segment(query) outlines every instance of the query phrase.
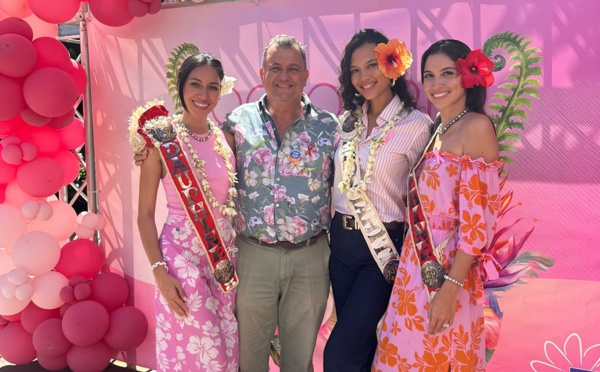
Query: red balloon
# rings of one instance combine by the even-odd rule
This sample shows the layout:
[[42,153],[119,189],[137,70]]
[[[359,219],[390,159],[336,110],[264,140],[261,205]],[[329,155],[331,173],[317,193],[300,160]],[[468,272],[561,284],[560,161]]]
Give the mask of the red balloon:
[[0,102],[3,102],[0,106],[0,120],[4,121],[12,119],[20,113],[26,106],[26,102],[23,95],[23,84],[20,80],[8,77],[0,74]]
[[7,324],[0,335],[0,355],[7,361],[14,364],[26,364],[34,360],[36,356],[36,352],[33,346],[32,335],[27,332],[22,326],[20,322],[12,322]]
[[80,119],[76,118],[68,126],[57,131],[60,138],[61,144],[68,149],[73,150],[77,149],[85,143],[85,131],[83,122]]
[[64,178],[62,184],[64,187],[72,182],[78,177],[80,169],[80,165],[78,157],[73,153],[67,150],[59,150],[53,158],[60,164],[64,172]]
[[70,21],[76,14],[80,6],[80,0],[55,0],[51,1],[45,0],[28,0],[31,9],[35,15],[46,22],[59,24]]
[[54,371],[61,371],[67,368],[68,364],[66,358],[66,353],[56,357],[49,357],[39,354],[37,356],[37,360],[40,366],[47,370]]
[[130,22],[135,17],[128,11],[128,0],[89,0],[89,8],[96,19],[107,26],[117,27],[122,26]]
[[110,319],[109,328],[104,338],[106,342],[112,349],[120,351],[127,351],[135,349],[143,342],[147,335],[148,331],[148,323],[144,314],[137,308],[129,306],[125,306],[117,309],[110,313]]
[[98,274],[104,263],[104,254],[101,248],[95,243],[89,240],[83,239],[77,239],[66,244],[62,247],[59,261],[55,268],[59,272],[69,278],[78,275],[82,276],[87,279],[92,278]]
[[28,124],[32,126],[38,127],[43,126],[49,123],[51,119],[47,117],[39,115],[28,107],[26,107],[20,114],[21,118]]
[[66,355],[69,368],[76,372],[81,371],[103,371],[109,364],[114,352],[104,341],[102,341],[90,346],[83,346],[73,345]]
[[62,328],[62,320],[59,318],[47,319],[39,325],[33,334],[33,345],[39,357],[41,355],[49,357],[58,357],[65,354],[73,344],[65,337]]
[[156,14],[161,8],[162,4],[160,0],[154,0],[149,3],[149,9],[148,14]]
[[0,184],[7,184],[13,180],[16,176],[18,166],[6,163],[2,158],[1,156],[0,159]]
[[25,37],[15,34],[5,34],[0,36],[0,73],[10,77],[23,77],[29,74],[33,69],[37,60],[37,54],[33,45],[32,42]]
[[149,9],[149,4],[144,1],[140,0],[128,0],[128,10],[130,13],[136,17],[141,17],[147,14]]
[[64,172],[61,166],[53,159],[45,157],[38,157],[32,161],[21,165],[17,172],[17,181],[22,190],[29,195],[40,198],[49,196],[57,192],[63,186]]
[[73,80],[66,72],[60,69],[52,67],[46,67],[34,71],[27,77],[23,86],[23,95],[28,106],[34,111],[42,116],[53,117],[57,117],[65,114],[72,109],[78,97],[77,92],[77,88]]
[[69,74],[76,84],[77,88],[78,95],[82,95],[87,85],[87,75],[83,66],[76,61],[71,58],[71,66],[67,69],[67,73]]
[[5,203],[6,190],[7,186],[6,184],[0,184],[0,204]]
[[0,138],[6,135],[12,134],[16,132],[26,124],[20,116],[17,115],[7,120],[0,120]]
[[58,117],[52,118],[48,124],[48,127],[55,129],[61,129],[67,127],[73,120],[75,116],[75,110],[73,107],[70,111],[63,115]]
[[54,309],[50,310],[40,308],[33,303],[30,303],[23,311],[21,314],[21,322],[24,329],[31,334],[33,334],[40,324],[49,319],[59,318],[60,314],[58,309]]
[[90,283],[92,291],[90,299],[101,303],[110,312],[124,305],[129,295],[129,288],[127,283],[123,277],[114,273],[104,272],[94,278]]
[[49,37],[42,37],[35,39],[32,43],[37,53],[37,62],[34,68],[37,69],[45,67],[55,67],[65,71],[67,71],[71,66],[70,60],[71,60],[68,50],[59,40]]
[[20,18],[11,17],[5,19],[0,22],[0,35],[7,34],[16,34],[20,35],[24,37],[30,41],[33,40],[33,31],[31,26],[27,22]]
[[38,150],[38,155],[41,156],[53,157],[59,149],[61,140],[58,131],[47,126],[34,128],[30,126],[28,126],[17,133],[16,134],[25,142],[29,142],[36,146]]
[[95,344],[105,336],[109,326],[109,314],[103,306],[95,301],[85,300],[71,305],[65,313],[62,319],[62,329],[66,338],[75,345],[82,346],[87,346]]

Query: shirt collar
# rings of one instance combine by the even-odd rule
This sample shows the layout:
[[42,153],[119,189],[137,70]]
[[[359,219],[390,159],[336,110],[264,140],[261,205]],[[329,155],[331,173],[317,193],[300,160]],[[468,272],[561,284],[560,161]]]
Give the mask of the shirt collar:
[[[381,126],[387,124],[393,117],[401,106],[402,102],[398,96],[394,94],[392,99],[378,117],[376,121],[377,126]],[[365,124],[367,121],[368,101],[363,104],[363,117],[362,119]]]
[[[303,116],[306,117],[310,115],[312,111],[312,106],[311,102],[309,98],[306,94],[303,93],[301,100],[304,104],[304,109]],[[268,114],[267,105],[267,96],[265,93],[260,99],[258,102],[258,107],[261,114],[262,115]]]

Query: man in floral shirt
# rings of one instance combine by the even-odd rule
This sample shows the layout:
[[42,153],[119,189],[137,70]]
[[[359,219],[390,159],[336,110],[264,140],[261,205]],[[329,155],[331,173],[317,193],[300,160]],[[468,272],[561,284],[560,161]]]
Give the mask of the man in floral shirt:
[[313,371],[312,358],[317,335],[324,314],[329,288],[329,275],[328,271],[329,249],[326,233],[330,222],[330,191],[337,120],[334,115],[314,107],[303,92],[309,74],[306,64],[306,51],[295,38],[285,35],[277,35],[266,46],[260,71],[266,94],[259,101],[242,105],[227,116],[223,127],[235,136],[238,179],[238,208],[240,213],[237,222],[238,238],[235,245],[239,248],[237,271],[240,279],[236,301],[240,342],[240,371],[245,372],[267,371],[270,344],[277,325],[281,344],[281,371]]

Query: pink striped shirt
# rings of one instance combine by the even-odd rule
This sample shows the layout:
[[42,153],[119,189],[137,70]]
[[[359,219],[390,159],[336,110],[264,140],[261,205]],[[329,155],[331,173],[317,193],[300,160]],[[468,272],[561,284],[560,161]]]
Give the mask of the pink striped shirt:
[[[383,222],[405,221],[405,199],[407,192],[407,177],[409,171],[421,154],[429,138],[429,132],[432,122],[428,115],[418,110],[413,110],[409,113],[403,112],[395,126],[390,130],[386,142],[379,150],[376,156],[371,182],[367,186],[367,194],[380,216]],[[369,144],[371,139],[379,135],[381,130],[396,113],[400,107],[402,101],[396,95],[377,119],[377,124],[367,139],[365,129],[359,142],[358,156],[362,175],[364,176],[369,153]],[[335,211],[345,214],[352,214],[345,195],[340,192],[337,186],[342,181],[339,147],[335,155],[335,174],[333,188],[332,204]],[[363,107],[363,123],[367,123],[367,102]]]

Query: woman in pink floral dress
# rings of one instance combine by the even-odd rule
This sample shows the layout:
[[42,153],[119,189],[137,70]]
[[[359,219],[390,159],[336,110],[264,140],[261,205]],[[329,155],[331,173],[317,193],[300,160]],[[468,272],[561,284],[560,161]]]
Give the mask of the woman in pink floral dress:
[[[485,371],[485,354],[482,277],[484,270],[496,269],[487,258],[486,251],[496,227],[496,218],[499,208],[499,188],[498,173],[502,164],[498,160],[498,145],[493,125],[484,112],[486,89],[493,81],[491,70],[494,64],[478,50],[472,52],[464,43],[454,40],[442,40],[432,45],[422,56],[421,71],[424,90],[428,98],[440,112],[436,122],[436,131],[421,161],[417,167],[414,192],[419,202],[409,199],[409,213],[412,227],[420,225],[421,229],[410,229],[404,244],[397,275],[379,339],[372,371]],[[422,267],[437,266],[430,261],[437,261],[441,267],[435,276],[440,280],[435,284],[429,275],[422,276]]]
[[[156,335],[157,371],[205,371],[238,372],[238,327],[234,312],[235,291],[222,289],[210,264],[198,229],[189,218],[175,183],[168,173],[176,171],[168,169],[156,148],[149,153],[141,168],[138,224],[142,241],[157,283],[156,300]],[[218,103],[224,74],[220,61],[207,54],[197,54],[186,58],[179,71],[177,84],[184,112],[168,119],[168,128],[177,134],[180,147],[202,188],[207,201],[202,205],[210,207],[223,244],[233,261],[235,235],[231,223],[231,215],[235,214],[232,203],[235,196],[233,188],[235,161],[231,148],[233,144],[233,136],[224,134],[208,117]],[[158,185],[161,180],[165,190],[169,214],[159,239],[154,217]],[[188,209],[189,200],[185,200]]]

